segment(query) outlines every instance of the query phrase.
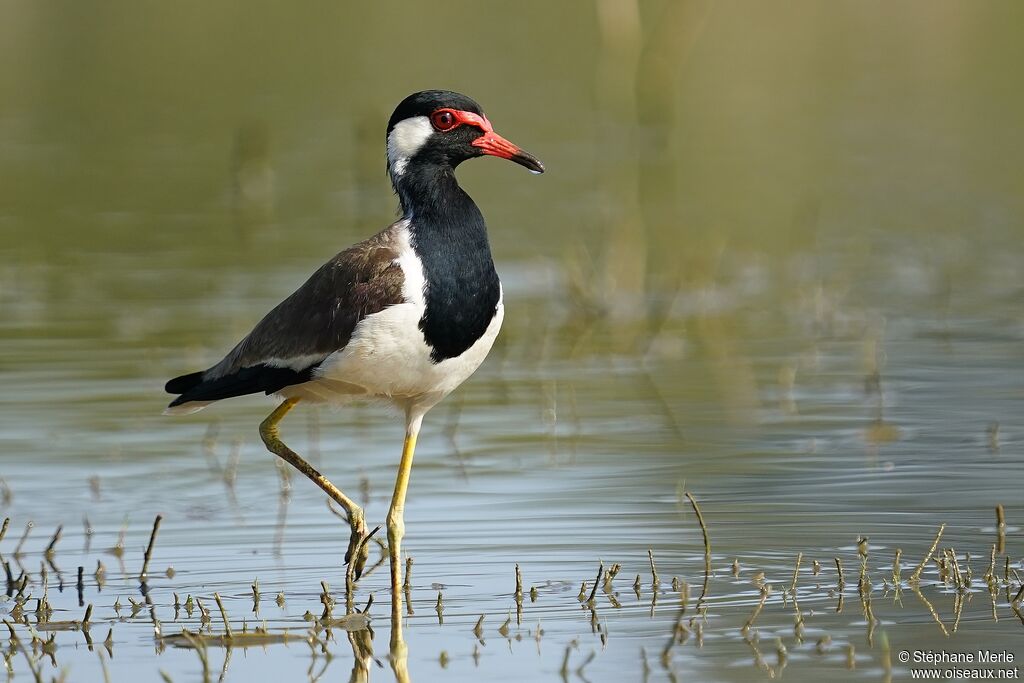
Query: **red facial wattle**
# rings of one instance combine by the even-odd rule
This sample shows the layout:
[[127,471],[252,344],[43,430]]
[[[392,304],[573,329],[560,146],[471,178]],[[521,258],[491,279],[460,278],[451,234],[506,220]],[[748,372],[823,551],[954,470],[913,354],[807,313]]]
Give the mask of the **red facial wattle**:
[[490,155],[510,160],[525,167],[534,173],[543,173],[545,169],[542,163],[535,157],[496,133],[489,121],[485,116],[471,112],[453,109],[439,109],[431,114],[431,124],[440,132],[446,132],[452,130],[460,125],[467,125],[475,127],[483,131],[482,135],[471,142],[473,146],[479,148],[483,154]]

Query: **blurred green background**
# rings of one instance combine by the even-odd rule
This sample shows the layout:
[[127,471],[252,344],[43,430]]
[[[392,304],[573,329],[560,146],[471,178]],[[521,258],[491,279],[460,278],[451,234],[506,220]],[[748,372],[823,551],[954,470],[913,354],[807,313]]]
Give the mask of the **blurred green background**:
[[[500,130],[546,159],[553,173],[533,186],[496,164],[485,164],[464,179],[493,217],[496,243],[518,258],[587,240],[596,250],[608,226],[641,212],[660,251],[691,252],[715,235],[740,247],[805,244],[821,229],[914,231],[946,235],[1014,224],[1021,211],[1021,98],[1011,72],[1024,52],[1017,30],[1023,10],[1017,2],[606,2],[520,3],[508,8],[453,1],[440,5],[309,3],[4,2],[0,31],[2,148],[0,186],[6,242],[29,251],[141,250],[209,239],[211,249],[228,241],[226,197],[231,192],[233,163],[265,163],[275,172],[273,228],[255,237],[294,253],[296,221],[329,227],[341,242],[374,229],[392,213],[381,160],[383,125],[395,102],[417,88],[446,87],[466,92],[483,103]],[[219,249],[216,261],[245,261],[259,254]],[[509,212],[528,196],[535,210],[524,216]],[[543,250],[526,239],[544,236]]]

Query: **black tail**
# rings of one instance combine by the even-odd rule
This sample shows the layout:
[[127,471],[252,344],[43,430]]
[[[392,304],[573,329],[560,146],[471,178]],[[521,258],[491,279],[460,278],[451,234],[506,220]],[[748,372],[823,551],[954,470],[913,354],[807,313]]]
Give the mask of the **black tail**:
[[181,394],[170,403],[169,408],[193,401],[214,401],[232,397],[258,393],[272,394],[288,386],[305,382],[310,380],[316,365],[298,371],[286,368],[261,365],[242,368],[233,374],[209,380],[202,379],[205,372],[196,372],[180,376],[167,382],[164,389],[170,394]]
[[177,377],[168,381],[165,386],[165,392],[172,394],[184,394],[202,383],[202,378],[204,371],[190,373]]

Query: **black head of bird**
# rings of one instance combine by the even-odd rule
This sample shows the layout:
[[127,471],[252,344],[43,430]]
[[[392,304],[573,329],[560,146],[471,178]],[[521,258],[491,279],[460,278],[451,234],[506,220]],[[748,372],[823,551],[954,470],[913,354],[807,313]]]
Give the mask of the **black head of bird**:
[[388,170],[396,187],[408,175],[418,175],[423,172],[440,173],[456,168],[463,161],[480,156],[489,155],[513,161],[536,173],[544,173],[544,167],[538,159],[496,133],[479,105],[469,97],[451,91],[431,90],[414,93],[407,97],[397,106],[388,123],[387,134]]

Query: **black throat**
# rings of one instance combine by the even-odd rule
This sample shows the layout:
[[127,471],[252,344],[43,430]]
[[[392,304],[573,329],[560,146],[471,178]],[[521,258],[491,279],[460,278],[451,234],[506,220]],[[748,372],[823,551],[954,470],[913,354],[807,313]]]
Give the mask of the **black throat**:
[[483,217],[475,203],[458,184],[452,168],[446,164],[411,163],[403,174],[395,179],[395,188],[399,196],[404,217],[409,219],[412,244],[423,265],[426,282],[425,293],[426,309],[418,325],[432,350],[431,359],[436,363],[462,355],[483,335],[494,317],[500,297],[500,282],[494,267]]

